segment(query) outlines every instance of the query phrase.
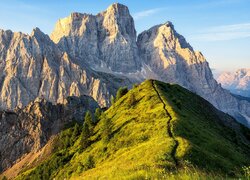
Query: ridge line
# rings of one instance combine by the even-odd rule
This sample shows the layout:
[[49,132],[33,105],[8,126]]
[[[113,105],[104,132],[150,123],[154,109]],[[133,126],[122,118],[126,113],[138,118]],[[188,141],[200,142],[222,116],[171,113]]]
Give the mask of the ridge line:
[[172,117],[168,111],[166,107],[166,104],[165,104],[156,87],[157,85],[155,84],[155,80],[152,80],[152,84],[153,88],[157,94],[157,96],[158,96],[160,100],[163,105],[163,109],[164,109],[166,114],[169,118],[168,122],[167,123],[167,131],[169,135],[169,137],[173,139],[175,143],[173,148],[171,152],[171,155],[175,163],[176,168],[178,166],[179,166],[178,160],[177,160],[176,156],[176,152],[179,145],[179,143],[174,136],[172,131],[171,128],[171,122],[173,118]]

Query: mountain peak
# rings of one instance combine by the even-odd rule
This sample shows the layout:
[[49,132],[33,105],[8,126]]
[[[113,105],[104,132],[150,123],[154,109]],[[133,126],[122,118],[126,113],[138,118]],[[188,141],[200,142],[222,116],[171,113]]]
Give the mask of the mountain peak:
[[124,11],[124,10],[128,11],[128,7],[122,4],[118,3],[114,3],[110,5],[107,9],[108,10],[112,10],[113,9],[117,11]]
[[81,18],[85,15],[87,15],[82,13],[77,12],[73,12],[70,14],[70,18],[73,20]]
[[46,35],[37,27],[33,29],[31,33],[31,37],[32,36],[38,37],[36,36],[40,37]]
[[100,15],[105,14],[112,14],[119,17],[127,17],[129,16],[130,18],[130,13],[128,7],[122,4],[118,3],[115,3],[111,5],[103,12],[99,14],[102,14]]
[[174,29],[174,26],[172,22],[168,21],[163,24],[164,25],[167,27],[170,27]]
[[250,76],[250,69],[246,68],[240,68],[242,69],[238,69],[236,72],[237,75],[244,76]]

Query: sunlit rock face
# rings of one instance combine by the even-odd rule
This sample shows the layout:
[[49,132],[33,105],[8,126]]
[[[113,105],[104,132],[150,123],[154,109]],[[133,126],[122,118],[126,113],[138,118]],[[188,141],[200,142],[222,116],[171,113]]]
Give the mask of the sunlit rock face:
[[61,49],[69,53],[71,56],[76,57],[79,63],[87,62],[90,67],[103,71],[112,70],[110,71],[124,73],[135,72],[139,69],[141,63],[139,59],[138,49],[136,43],[136,33],[133,19],[131,16],[127,7],[120,4],[113,4],[105,11],[96,15],[96,16],[78,13],[72,13],[69,17],[59,20],[56,24],[55,30],[51,33],[51,39],[58,44]]
[[[46,35],[37,28],[32,31],[31,35],[28,35],[20,33],[14,33],[10,31],[0,31],[0,78],[1,80],[0,85],[1,89],[0,100],[0,107],[3,109],[12,109],[16,107],[23,107],[36,98],[41,96],[54,103],[61,102],[68,96],[78,96],[86,94],[92,96],[102,106],[107,106],[109,103],[110,95],[115,93],[115,92],[121,85],[128,84],[127,78],[116,76],[115,77],[109,74],[95,72],[87,67],[84,63],[79,63],[74,57],[70,57],[67,53],[60,50],[56,44]],[[114,77],[117,81],[113,81]]]
[[[172,23],[168,21],[167,23],[160,25],[154,27],[140,34],[138,38],[138,44],[140,51],[141,59],[157,74],[159,79],[169,82],[172,82],[180,84],[191,90],[196,91],[196,89],[207,89],[211,86],[215,86],[216,83],[213,79],[208,64],[203,56],[200,52],[195,52],[191,46],[187,43],[184,37],[180,35],[176,32]],[[205,78],[206,76],[211,78]]]
[[192,47],[186,42],[185,38],[176,32],[172,23],[168,21],[167,23],[155,26],[148,30],[141,33],[138,37],[137,43],[139,48],[140,56],[142,60],[154,73],[159,80],[166,82],[177,83],[201,96],[210,102],[219,109],[235,117],[241,122],[248,126],[250,125],[249,116],[250,118],[250,103],[246,101],[237,99],[231,95],[228,91],[223,89],[216,81],[213,76],[208,64],[204,57],[200,52],[194,51]]
[[30,35],[8,31],[0,31],[0,107],[5,109],[8,108],[23,107],[36,98],[42,96],[53,103],[62,102],[64,98],[71,95],[78,96],[85,94],[93,97],[102,107],[109,106],[110,95],[114,95],[119,86],[130,86],[134,83],[138,83],[150,78],[157,79],[166,82],[177,83],[198,94],[210,102],[219,109],[232,115],[242,122],[246,124],[250,123],[250,106],[249,102],[235,98],[218,84],[214,78],[207,62],[201,53],[196,51],[186,42],[185,38],[176,32],[172,23],[168,22],[153,27],[148,30],[143,32],[137,37],[132,16],[126,6],[116,3],[107,8],[107,10],[96,15],[73,13],[68,17],[59,20],[56,24],[55,28],[50,37],[42,33],[39,29],[35,29]]
[[236,94],[248,97],[250,97],[250,69],[239,69],[235,72],[225,72],[221,73],[217,79],[218,82],[221,83],[222,87],[227,89]]

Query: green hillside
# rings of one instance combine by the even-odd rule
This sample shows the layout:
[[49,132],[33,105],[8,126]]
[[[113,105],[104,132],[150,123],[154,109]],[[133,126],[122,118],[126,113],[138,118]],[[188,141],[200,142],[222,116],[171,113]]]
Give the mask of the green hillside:
[[[242,177],[249,178],[250,172],[250,148],[249,144],[250,136],[250,131],[237,123],[229,116],[217,110],[205,100],[183,88],[177,85],[171,85],[152,80],[148,80],[129,91],[126,95],[123,96],[101,115],[99,122],[94,123],[88,122],[83,127],[76,125],[63,131],[57,138],[54,145],[54,154],[48,158],[38,166],[27,168],[19,175],[18,179],[56,179],[127,179],[143,179],[147,178],[160,179],[190,179],[211,178]],[[89,132],[90,136],[85,132]]]

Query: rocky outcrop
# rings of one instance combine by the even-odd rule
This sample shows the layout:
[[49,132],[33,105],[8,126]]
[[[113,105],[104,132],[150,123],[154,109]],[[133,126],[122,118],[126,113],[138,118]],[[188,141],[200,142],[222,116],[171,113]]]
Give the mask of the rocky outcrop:
[[65,125],[73,121],[78,121],[82,123],[85,112],[88,110],[94,111],[98,106],[96,102],[91,98],[87,96],[82,96],[80,97],[69,97],[65,100],[65,104],[60,104],[54,105],[44,99],[38,98],[33,102],[29,103],[29,105],[23,109],[17,109],[13,111],[0,111],[0,116],[0,172],[5,169],[9,167],[19,160],[28,153],[33,152],[39,151],[49,140],[52,136],[57,134]]
[[168,21],[167,23],[155,26],[148,30],[141,33],[138,37],[138,42],[137,42],[140,52],[141,58],[147,66],[149,66],[156,75],[157,79],[165,82],[176,83],[198,94],[210,102],[219,109],[237,118],[242,123],[248,126],[250,125],[249,116],[250,118],[250,103],[244,100],[240,100],[231,95],[228,91],[223,89],[216,81],[213,77],[212,73],[206,60],[202,54],[196,51],[186,42],[185,38],[176,32],[172,23]]
[[225,72],[221,73],[217,79],[218,82],[221,83],[222,87],[231,91],[232,93],[237,94],[243,96],[250,97],[250,69],[239,69],[235,72]]
[[106,72],[109,71],[122,73],[135,72],[141,67],[141,62],[139,58],[138,49],[136,43],[136,33],[133,19],[131,16],[127,7],[120,4],[113,4],[105,11],[96,15],[96,16],[87,14],[73,13],[68,17],[59,20],[56,24],[55,29],[51,34],[51,38],[62,50],[67,52],[71,56],[78,59],[82,63],[87,63],[91,68]]
[[14,33],[10,31],[0,31],[0,93],[0,107],[3,109],[12,109],[16,107],[23,107],[36,98],[42,96],[46,99],[54,103],[62,103],[63,99],[69,96],[78,96],[86,94],[91,96],[102,106],[108,106],[109,104],[110,95],[115,93],[116,91],[121,85],[130,84],[128,79],[121,76],[114,76],[110,74],[99,73],[91,69],[84,63],[80,63],[76,58],[72,58],[65,52],[61,51],[53,41],[46,35],[37,28],[29,35],[21,33]]

